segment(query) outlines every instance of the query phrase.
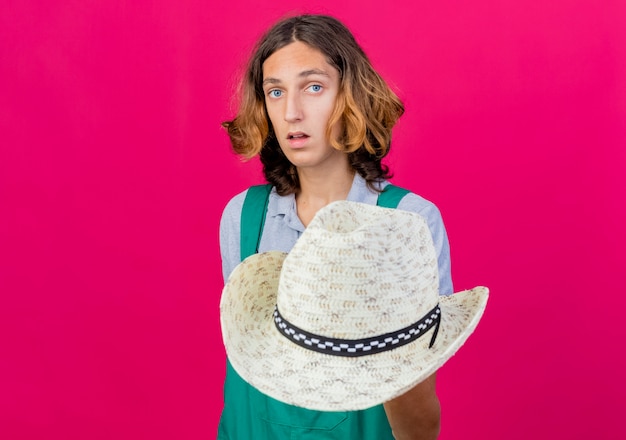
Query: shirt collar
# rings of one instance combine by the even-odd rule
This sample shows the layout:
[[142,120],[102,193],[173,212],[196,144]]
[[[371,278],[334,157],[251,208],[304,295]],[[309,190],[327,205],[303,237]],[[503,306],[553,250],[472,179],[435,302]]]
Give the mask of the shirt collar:
[[[267,213],[269,217],[277,217],[282,216],[287,226],[300,232],[303,232],[305,228],[297,215],[295,199],[295,194],[290,194],[286,196],[279,196],[273,188],[270,197],[270,201]],[[355,173],[352,185],[346,200],[351,201],[375,205],[377,201],[378,193],[369,189],[366,180],[359,174]],[[381,182],[381,187],[385,187],[385,182]]]

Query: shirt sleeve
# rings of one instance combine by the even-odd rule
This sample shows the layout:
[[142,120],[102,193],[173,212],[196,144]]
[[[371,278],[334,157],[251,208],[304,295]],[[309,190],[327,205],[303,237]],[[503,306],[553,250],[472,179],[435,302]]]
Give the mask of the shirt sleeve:
[[431,202],[414,193],[409,193],[402,199],[398,205],[398,209],[409,211],[422,215],[426,220],[432,236],[436,252],[438,262],[439,282],[439,291],[440,295],[448,295],[453,293],[453,287],[451,275],[451,271],[450,248],[447,233],[439,209]]
[[222,213],[220,221],[219,235],[220,251],[222,263],[222,271],[224,283],[227,281],[231,273],[240,261],[240,239],[241,215],[247,190],[245,190],[232,198],[227,204]]

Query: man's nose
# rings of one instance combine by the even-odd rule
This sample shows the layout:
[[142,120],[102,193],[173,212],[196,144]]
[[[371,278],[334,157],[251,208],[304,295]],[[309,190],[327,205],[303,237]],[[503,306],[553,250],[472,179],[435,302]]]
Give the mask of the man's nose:
[[300,97],[296,94],[290,94],[286,101],[286,105],[284,118],[286,122],[295,122],[303,119],[303,114],[302,103]]

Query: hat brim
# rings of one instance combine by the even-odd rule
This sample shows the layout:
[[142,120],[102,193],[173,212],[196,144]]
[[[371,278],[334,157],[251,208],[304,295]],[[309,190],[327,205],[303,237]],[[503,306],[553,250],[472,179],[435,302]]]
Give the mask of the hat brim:
[[401,395],[428,377],[446,362],[463,344],[474,330],[484,311],[488,296],[488,288],[480,287],[440,297],[441,321],[435,343],[430,349],[431,330],[418,340],[386,352],[354,358],[348,358],[315,352],[299,346],[282,336],[276,328],[272,316],[275,307],[280,272],[286,253],[273,251],[250,256],[235,268],[223,290],[220,306],[222,333],[227,354],[234,369],[243,379],[263,393],[288,404],[321,411],[347,411],[364,409],[390,400]]

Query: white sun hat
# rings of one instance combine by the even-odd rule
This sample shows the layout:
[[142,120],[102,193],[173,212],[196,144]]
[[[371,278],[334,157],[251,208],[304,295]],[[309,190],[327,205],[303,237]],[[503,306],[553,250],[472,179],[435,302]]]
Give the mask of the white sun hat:
[[235,268],[224,287],[220,306],[222,333],[228,357],[233,367],[243,379],[266,395],[289,404],[321,411],[343,411],[364,409],[387,401],[404,393],[436,371],[460,348],[476,327],[486,307],[488,288],[480,287],[446,296],[438,295],[438,265],[430,231],[423,217],[414,213],[341,200],[330,204],[318,212],[289,254],[273,251],[249,256]]

